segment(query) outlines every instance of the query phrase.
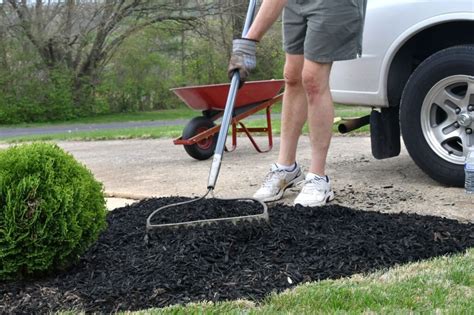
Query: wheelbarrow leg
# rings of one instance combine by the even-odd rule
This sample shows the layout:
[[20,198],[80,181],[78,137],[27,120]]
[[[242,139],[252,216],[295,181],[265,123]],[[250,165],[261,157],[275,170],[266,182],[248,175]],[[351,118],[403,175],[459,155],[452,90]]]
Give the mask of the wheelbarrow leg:
[[272,149],[273,145],[272,128],[271,115],[271,106],[270,106],[266,108],[267,127],[267,132],[269,147],[268,151],[270,151]]
[[232,146],[230,150],[227,151],[231,152],[234,151],[236,149],[237,143],[237,126],[235,122],[233,122],[232,125]]
[[[271,117],[271,108],[270,106],[266,108],[266,113],[267,125],[266,127],[254,128],[247,128],[242,122],[238,122],[241,128],[236,129],[236,133],[241,132],[245,133],[251,142],[257,152],[262,153],[268,152],[272,150],[273,144],[272,132]],[[256,142],[251,133],[252,132],[267,132],[268,142],[268,148],[264,150],[260,148],[260,147]]]

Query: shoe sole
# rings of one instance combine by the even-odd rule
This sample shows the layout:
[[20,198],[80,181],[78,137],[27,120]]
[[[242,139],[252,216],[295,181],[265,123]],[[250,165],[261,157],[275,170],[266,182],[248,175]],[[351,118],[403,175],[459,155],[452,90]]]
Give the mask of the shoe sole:
[[304,174],[301,172],[299,176],[298,176],[290,182],[282,189],[280,191],[278,194],[272,197],[265,198],[263,199],[259,199],[263,202],[270,202],[277,201],[283,198],[284,192],[288,189],[294,186],[299,182],[303,180],[304,180]]
[[303,204],[301,203],[294,203],[294,205],[300,205],[306,207],[314,207],[323,206],[330,202],[334,200],[335,196],[334,192],[332,191],[331,191],[327,194],[326,198],[323,201],[319,202]]

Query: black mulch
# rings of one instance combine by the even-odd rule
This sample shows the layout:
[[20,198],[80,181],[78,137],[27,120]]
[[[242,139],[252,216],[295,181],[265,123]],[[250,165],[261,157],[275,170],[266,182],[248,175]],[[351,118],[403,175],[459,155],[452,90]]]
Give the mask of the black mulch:
[[[41,313],[60,310],[76,310],[108,312],[120,310],[135,310],[203,300],[217,301],[242,298],[258,301],[273,291],[280,291],[303,282],[329,278],[338,278],[446,254],[461,252],[474,245],[474,224],[462,224],[456,221],[436,217],[402,214],[386,214],[353,210],[336,205],[312,209],[279,205],[270,209],[271,225],[243,225],[221,224],[189,229],[174,230],[155,236],[149,246],[144,245],[144,225],[147,217],[154,209],[184,198],[163,198],[144,201],[138,204],[113,211],[108,217],[109,227],[94,247],[71,270],[42,280],[0,283],[0,313]],[[205,201],[182,208],[181,220],[187,217],[187,211],[205,211],[217,202]],[[227,204],[228,212],[233,207],[247,207],[249,203]]]
[[[209,219],[228,218],[243,216],[254,215],[263,213],[263,206],[257,202],[243,199],[236,200],[228,199],[230,200],[208,198],[208,199],[201,201],[191,199],[192,203],[183,205],[173,205],[158,212],[154,215],[151,221],[152,224],[166,224],[187,221],[192,221]],[[196,204],[205,205],[205,211],[198,209],[194,209]],[[184,218],[182,213],[188,209],[193,210],[194,211],[188,211]],[[190,199],[183,199],[186,204]],[[170,200],[171,203],[176,200]]]

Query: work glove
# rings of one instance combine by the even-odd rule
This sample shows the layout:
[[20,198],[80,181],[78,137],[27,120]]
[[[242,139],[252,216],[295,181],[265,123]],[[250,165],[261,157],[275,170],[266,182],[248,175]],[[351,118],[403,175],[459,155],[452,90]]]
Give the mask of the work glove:
[[229,79],[233,79],[232,78],[234,71],[239,71],[240,77],[240,87],[244,83],[249,75],[251,70],[255,69],[256,65],[256,46],[257,42],[253,40],[241,38],[233,40],[233,46],[232,53],[229,64],[228,69],[228,73]]

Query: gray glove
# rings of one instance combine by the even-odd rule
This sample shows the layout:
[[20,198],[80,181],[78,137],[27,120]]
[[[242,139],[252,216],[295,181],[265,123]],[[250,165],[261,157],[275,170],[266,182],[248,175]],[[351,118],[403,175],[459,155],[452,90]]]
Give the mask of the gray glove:
[[235,39],[233,42],[233,49],[228,68],[228,73],[229,79],[231,79],[235,70],[239,70],[241,84],[246,80],[249,75],[251,70],[255,69],[256,65],[256,41],[251,40],[241,38],[243,39]]

